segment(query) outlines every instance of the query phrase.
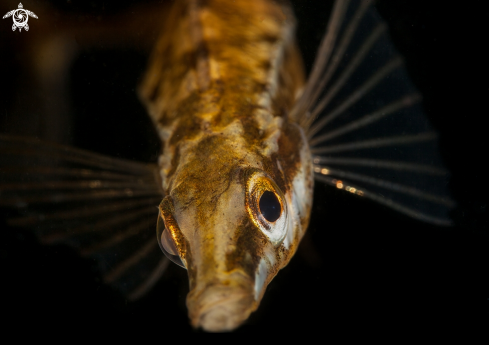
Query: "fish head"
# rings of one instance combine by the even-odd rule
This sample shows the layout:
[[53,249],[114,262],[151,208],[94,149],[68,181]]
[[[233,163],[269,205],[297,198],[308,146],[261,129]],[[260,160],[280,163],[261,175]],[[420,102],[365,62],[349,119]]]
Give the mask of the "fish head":
[[[289,126],[289,132],[277,137],[276,152],[268,156],[259,151],[243,151],[235,145],[236,141],[217,136],[211,136],[205,139],[207,147],[203,151],[193,147],[194,155],[174,174],[169,192],[160,205],[158,239],[163,251],[176,262],[188,269],[190,291],[187,297],[187,304],[192,325],[208,331],[230,331],[241,325],[258,306],[269,283],[281,268],[285,266],[294,254],[308,224],[312,198],[312,165],[307,145],[299,127]],[[197,152],[206,152],[205,157],[198,157]]]

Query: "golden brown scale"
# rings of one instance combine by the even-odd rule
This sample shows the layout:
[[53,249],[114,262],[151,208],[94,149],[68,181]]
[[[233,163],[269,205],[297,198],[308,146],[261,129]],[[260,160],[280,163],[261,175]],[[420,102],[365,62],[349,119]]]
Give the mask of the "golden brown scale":
[[[301,58],[293,38],[295,22],[290,8],[284,3],[262,0],[177,1],[150,62],[140,93],[157,128],[164,146],[159,162],[163,186],[167,196],[160,206],[160,214],[181,258],[189,272],[190,291],[187,301],[192,324],[210,330],[230,330],[241,324],[258,305],[267,285],[280,269],[286,265],[294,253],[308,223],[312,193],[312,167],[309,150],[302,131],[297,125],[289,123],[287,115],[303,85],[304,80]],[[273,191],[282,206],[280,218],[263,229],[264,219],[258,208],[258,202],[265,191]],[[303,200],[299,200],[294,188],[301,190]],[[280,240],[275,238],[274,232],[281,234]]]
[[[248,141],[259,140],[264,128],[254,122],[258,109],[265,109],[273,115],[283,116],[293,103],[297,92],[303,84],[304,80],[300,55],[293,40],[294,19],[289,8],[269,1],[205,1],[198,7],[197,22],[193,21],[189,12],[199,5],[192,2],[181,1],[176,3],[153,55],[140,94],[164,140],[173,137],[166,146],[166,154],[173,154],[175,145],[181,140],[192,139],[202,130],[216,132],[237,118],[242,121]],[[198,86],[198,75],[206,72],[210,74],[210,85],[204,90]],[[207,60],[210,68],[203,71],[197,69],[201,59]],[[276,84],[277,80],[283,81],[279,88]]]

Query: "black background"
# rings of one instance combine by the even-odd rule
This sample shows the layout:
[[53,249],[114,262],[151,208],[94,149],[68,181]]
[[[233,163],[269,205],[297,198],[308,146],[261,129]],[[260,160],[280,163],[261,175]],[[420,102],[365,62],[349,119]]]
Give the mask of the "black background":
[[[308,241],[314,245],[300,252],[270,285],[259,309],[238,332],[284,331],[319,332],[325,340],[339,333],[347,335],[368,329],[380,335],[388,329],[397,328],[410,333],[439,326],[446,329],[452,325],[484,326],[489,320],[489,239],[487,209],[487,126],[489,90],[486,53],[488,12],[478,3],[450,6],[442,2],[378,0],[379,11],[388,24],[395,45],[404,56],[409,74],[422,94],[426,114],[440,134],[440,144],[443,158],[452,175],[450,190],[458,205],[452,214],[456,227],[442,228],[421,223],[366,200],[351,197],[331,188],[317,186]],[[162,341],[174,335],[192,331],[186,314],[185,299],[187,288],[186,272],[175,265],[148,295],[136,303],[129,303],[115,291],[102,284],[92,262],[79,258],[73,250],[63,246],[41,247],[31,232],[7,227],[3,219],[0,225],[0,299],[1,329],[40,326],[44,334],[56,335],[60,329],[92,334],[99,330],[113,336],[122,336],[131,333],[153,336]],[[75,113],[71,139],[75,146],[125,158],[154,161],[158,150],[158,143],[151,125],[133,91],[144,68],[146,57],[130,49],[107,50],[100,46],[82,52],[75,62],[71,75],[70,92]],[[20,34],[11,30],[11,20],[2,20],[0,24],[0,52],[1,88],[0,117],[4,124],[13,110],[23,109],[22,91],[13,87],[19,66],[14,54],[15,46],[7,36]],[[294,6],[298,21],[298,39],[308,69],[326,24],[329,2],[315,1],[295,1]],[[75,15],[98,15],[122,10],[134,1],[72,1],[51,1],[62,10]],[[36,1],[23,5],[35,12]],[[31,28],[27,35],[36,30],[36,22],[32,20]],[[12,10],[18,3],[11,1]]]

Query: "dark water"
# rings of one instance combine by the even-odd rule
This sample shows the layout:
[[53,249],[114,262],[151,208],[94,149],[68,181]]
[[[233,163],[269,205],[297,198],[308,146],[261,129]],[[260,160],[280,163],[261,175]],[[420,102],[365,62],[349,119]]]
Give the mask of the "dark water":
[[[356,333],[367,327],[380,334],[389,328],[398,327],[410,332],[440,324],[486,324],[489,319],[489,238],[487,208],[487,130],[484,121],[488,114],[487,53],[483,52],[486,41],[488,15],[478,7],[443,7],[423,1],[379,1],[379,11],[388,24],[395,44],[404,56],[411,77],[423,96],[423,105],[433,125],[439,132],[443,159],[453,175],[449,188],[458,204],[452,215],[456,227],[440,228],[415,221],[383,207],[322,186],[316,188],[312,221],[309,232],[317,255],[308,256],[299,253],[270,285],[260,308],[238,332],[299,330],[303,332],[320,332],[323,340],[339,333]],[[0,235],[0,310],[4,317],[3,327],[22,325],[89,333],[100,330],[113,335],[136,333],[154,336],[164,342],[169,335],[190,332],[185,308],[186,272],[173,265],[163,280],[141,301],[131,304],[101,282],[92,262],[79,258],[75,252],[63,246],[41,247],[29,232],[7,227],[2,219]],[[75,109],[70,138],[75,146],[130,159],[154,160],[158,150],[158,144],[150,123],[134,94],[134,88],[145,64],[145,56],[131,48],[109,49],[102,46],[81,52],[70,72],[72,101]],[[0,110],[0,126],[11,122],[16,110],[29,104],[17,78],[22,59],[11,36],[11,21],[3,20],[0,24],[0,59],[2,72]],[[296,1],[295,6],[299,24],[299,43],[304,52],[306,65],[310,66],[323,31],[328,5]],[[57,6],[71,13],[94,14],[123,8],[128,1],[83,2],[77,1],[53,1]],[[23,5],[34,11],[35,1]],[[36,30],[34,21],[27,35]]]

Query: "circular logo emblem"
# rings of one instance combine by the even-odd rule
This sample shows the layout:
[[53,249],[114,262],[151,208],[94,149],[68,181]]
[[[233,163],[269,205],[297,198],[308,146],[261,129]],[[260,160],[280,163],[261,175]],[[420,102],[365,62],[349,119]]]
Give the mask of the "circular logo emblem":
[[20,3],[19,2],[18,9],[13,10],[6,13],[3,17],[3,19],[7,18],[11,16],[12,16],[13,20],[12,30],[14,31],[18,28],[20,33],[24,28],[26,32],[27,31],[29,30],[29,25],[27,24],[29,16],[38,19],[37,15],[31,11],[24,9],[22,4]]
[[15,25],[20,28],[24,27],[27,24],[28,20],[28,15],[25,9],[16,9],[13,15],[13,20]]

